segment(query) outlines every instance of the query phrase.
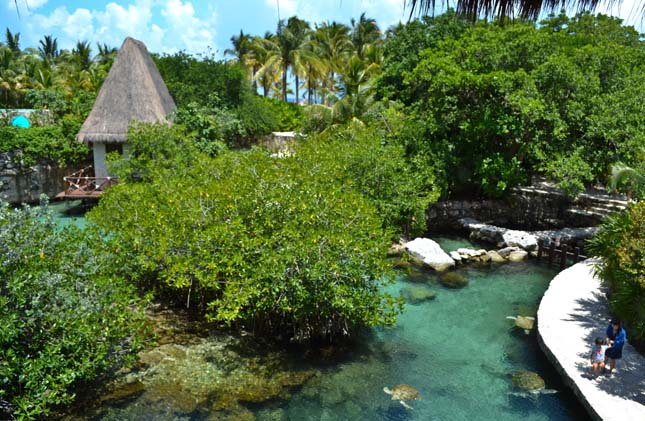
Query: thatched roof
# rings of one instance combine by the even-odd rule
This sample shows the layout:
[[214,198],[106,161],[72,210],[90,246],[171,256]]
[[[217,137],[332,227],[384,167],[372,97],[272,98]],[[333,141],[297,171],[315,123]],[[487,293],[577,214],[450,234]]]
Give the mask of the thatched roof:
[[89,143],[95,142],[102,143],[119,143],[126,142],[128,129],[132,121],[152,123],[157,122],[167,122],[166,116],[177,108],[143,42],[127,37],[119,51],[105,81],[101,88],[91,112],[81,128],[77,136],[78,141]]

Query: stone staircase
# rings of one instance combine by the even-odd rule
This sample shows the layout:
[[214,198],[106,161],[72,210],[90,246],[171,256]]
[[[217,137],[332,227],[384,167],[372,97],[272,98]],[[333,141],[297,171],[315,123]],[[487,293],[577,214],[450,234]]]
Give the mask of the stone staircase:
[[566,209],[565,213],[578,219],[583,218],[594,220],[601,221],[611,214],[622,211],[628,207],[628,201],[620,196],[599,192],[592,193],[582,193],[572,202],[572,206]]

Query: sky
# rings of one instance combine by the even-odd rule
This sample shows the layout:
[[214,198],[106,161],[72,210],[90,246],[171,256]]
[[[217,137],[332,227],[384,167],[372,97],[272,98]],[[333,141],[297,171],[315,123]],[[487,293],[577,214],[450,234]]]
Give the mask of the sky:
[[[262,35],[267,31],[275,32],[278,20],[295,15],[312,23],[336,21],[349,24],[352,17],[357,19],[364,11],[368,17],[374,18],[382,29],[407,19],[409,13],[404,8],[405,0],[182,0],[17,0],[18,12],[13,0],[0,0],[0,31],[7,27],[14,33],[19,32],[22,47],[36,47],[44,35],[53,35],[58,41],[59,48],[71,49],[79,39],[89,41],[94,49],[97,42],[113,47],[119,47],[127,35],[143,41],[151,52],[162,53],[172,53],[183,50],[193,54],[213,55],[218,59],[223,58],[224,49],[231,48],[230,38],[241,30],[252,35]],[[597,11],[621,17],[642,33],[644,21],[635,6],[640,0],[623,0],[621,4],[613,7],[609,10],[601,8]]]

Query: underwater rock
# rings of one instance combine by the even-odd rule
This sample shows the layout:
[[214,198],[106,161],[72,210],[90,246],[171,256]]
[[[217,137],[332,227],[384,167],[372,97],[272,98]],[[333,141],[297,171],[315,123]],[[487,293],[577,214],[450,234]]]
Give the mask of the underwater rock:
[[117,401],[129,398],[140,393],[145,389],[145,385],[138,379],[135,378],[131,381],[117,387],[116,389],[100,398],[101,402],[113,401]]
[[257,421],[287,421],[288,419],[287,412],[282,408],[276,408],[274,409],[264,409],[259,411],[256,416]]
[[436,298],[436,293],[425,287],[421,286],[413,286],[411,287],[407,287],[400,290],[401,295],[408,303],[413,304],[419,304],[425,301],[432,300]]
[[409,260],[401,259],[394,259],[392,265],[394,269],[407,269],[411,268],[412,264]]
[[406,248],[411,255],[437,271],[444,271],[455,265],[454,260],[433,240],[426,238],[417,238],[405,244]]
[[448,272],[439,277],[440,283],[446,287],[454,289],[462,288],[468,285],[468,280],[463,274],[456,272]]

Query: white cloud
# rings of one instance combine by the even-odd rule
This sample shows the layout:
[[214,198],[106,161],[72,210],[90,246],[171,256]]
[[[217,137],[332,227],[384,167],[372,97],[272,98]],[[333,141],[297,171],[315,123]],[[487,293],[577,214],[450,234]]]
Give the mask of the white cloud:
[[38,9],[45,5],[49,0],[19,0],[16,2],[13,0],[7,0],[7,7],[14,10],[17,6],[21,13],[25,13],[29,11],[33,11]]
[[170,53],[183,50],[193,53],[206,53],[209,48],[216,50],[215,34],[216,14],[210,7],[205,16],[199,16],[191,1],[175,0],[139,0],[121,1],[117,0],[109,3],[99,10],[92,10],[85,8],[78,8],[71,11],[63,5],[46,14],[32,12],[25,24],[28,28],[27,32],[38,36],[49,33],[56,34],[60,48],[72,49],[77,40],[87,40],[93,45],[97,43],[118,47],[128,35],[144,42],[150,51]]
[[169,49],[171,51],[175,51],[182,48],[193,52],[205,52],[209,49],[215,49],[215,34],[214,30],[216,18],[216,14],[213,12],[203,20],[196,17],[194,8],[191,2],[183,2],[180,0],[167,0],[160,13],[165,19],[168,25],[168,33],[181,40],[181,44]]
[[82,8],[74,10],[74,13],[68,16],[62,30],[66,34],[71,38],[75,38],[78,40],[87,40],[93,38],[94,28],[92,23],[94,18],[90,10]]

